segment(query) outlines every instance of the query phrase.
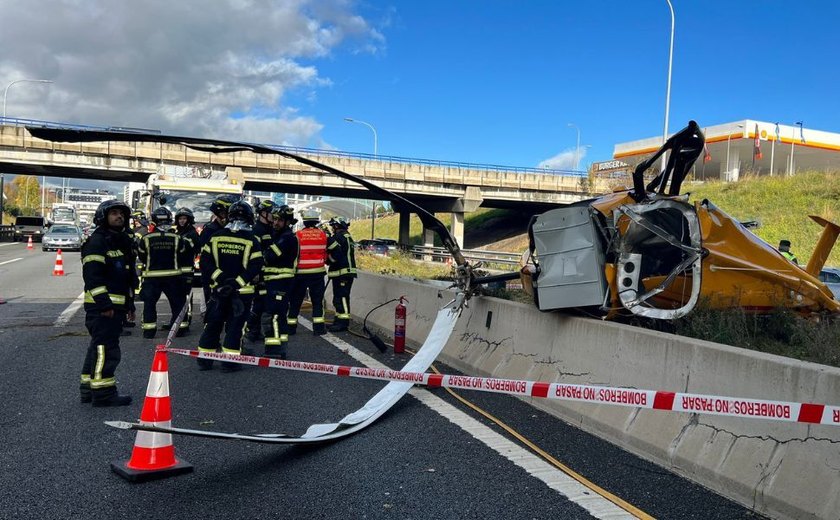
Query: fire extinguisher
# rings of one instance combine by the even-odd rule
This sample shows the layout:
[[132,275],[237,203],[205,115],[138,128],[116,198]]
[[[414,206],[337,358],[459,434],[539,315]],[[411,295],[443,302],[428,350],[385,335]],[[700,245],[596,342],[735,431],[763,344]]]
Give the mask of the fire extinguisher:
[[403,296],[401,296],[395,310],[394,348],[394,353],[403,353],[405,349],[406,314],[406,307],[403,303],[404,300],[408,304],[408,300]]

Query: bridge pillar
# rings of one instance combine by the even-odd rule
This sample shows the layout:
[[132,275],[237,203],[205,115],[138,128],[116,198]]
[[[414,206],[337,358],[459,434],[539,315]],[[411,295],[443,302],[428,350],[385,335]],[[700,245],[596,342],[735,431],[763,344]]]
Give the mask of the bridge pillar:
[[399,211],[399,232],[398,241],[399,245],[408,248],[410,245],[410,222],[411,212],[407,211]]
[[[433,230],[429,229],[424,226],[423,229],[423,247],[430,248],[434,246],[434,238],[435,234]],[[428,254],[423,256],[423,260],[429,262],[433,261],[433,256]]]
[[452,212],[452,221],[450,231],[451,234],[461,248],[465,247],[464,246],[464,220],[465,212]]

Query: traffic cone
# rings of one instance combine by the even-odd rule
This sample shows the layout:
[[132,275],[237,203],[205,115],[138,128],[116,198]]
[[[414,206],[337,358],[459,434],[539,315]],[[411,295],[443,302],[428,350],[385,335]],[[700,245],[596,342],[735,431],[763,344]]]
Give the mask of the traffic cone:
[[28,239],[28,242],[26,248],[28,250],[33,250],[33,242],[31,234]]
[[[193,466],[184,460],[176,458],[171,434],[145,431],[138,431],[130,460],[115,461],[111,463],[112,470],[122,477],[132,482],[143,482],[193,472]],[[171,403],[169,395],[168,365],[165,347],[159,344],[156,350],[140,420],[142,424],[164,427],[171,427]]]
[[55,276],[64,276],[65,274],[63,266],[62,251],[61,249],[58,249],[53,272],[52,275]]

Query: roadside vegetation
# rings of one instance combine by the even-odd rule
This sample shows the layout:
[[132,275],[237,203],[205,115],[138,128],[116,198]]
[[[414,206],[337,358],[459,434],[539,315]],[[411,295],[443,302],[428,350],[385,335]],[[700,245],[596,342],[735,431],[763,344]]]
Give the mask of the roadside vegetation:
[[[840,172],[811,172],[799,173],[794,177],[743,176],[737,184],[715,181],[687,184],[684,189],[690,193],[690,200],[699,202],[706,198],[738,221],[758,221],[760,226],[751,230],[758,236],[775,247],[781,239],[789,239],[801,265],[807,263],[823,228],[807,217],[815,214],[840,225]],[[714,310],[701,303],[689,316],[678,320],[667,321],[633,320],[631,324],[685,336],[832,366],[840,366],[840,318],[807,319],[787,309],[777,309],[769,315],[759,316],[740,309]],[[527,248],[527,216],[502,210],[480,210],[465,218],[466,240],[470,244],[472,234],[493,236],[484,247],[492,250],[518,252]],[[414,260],[403,254],[383,258],[360,253],[359,264],[362,269],[378,273],[429,279],[451,279],[451,268]],[[377,218],[376,237],[396,239],[398,234],[398,215]],[[487,288],[486,295],[532,304],[533,300],[521,289]],[[351,230],[356,240],[370,237],[370,221],[355,221]],[[416,216],[412,216],[412,245],[421,243],[422,226]],[[840,266],[840,243],[830,253],[827,265]],[[501,229],[514,231],[503,237],[493,233]],[[443,214],[438,217],[448,225],[448,215]],[[521,232],[516,232],[516,226],[521,226]]]

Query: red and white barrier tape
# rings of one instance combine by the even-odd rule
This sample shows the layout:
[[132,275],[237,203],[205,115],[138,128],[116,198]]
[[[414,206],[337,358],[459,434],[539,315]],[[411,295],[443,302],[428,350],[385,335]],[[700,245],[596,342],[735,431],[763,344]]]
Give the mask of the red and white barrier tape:
[[404,382],[432,387],[454,388],[532,397],[671,411],[754,418],[769,420],[840,426],[840,406],[706,395],[673,392],[571,384],[423,373],[284,360],[262,357],[169,348],[168,352],[180,355],[264,367],[376,380]]

